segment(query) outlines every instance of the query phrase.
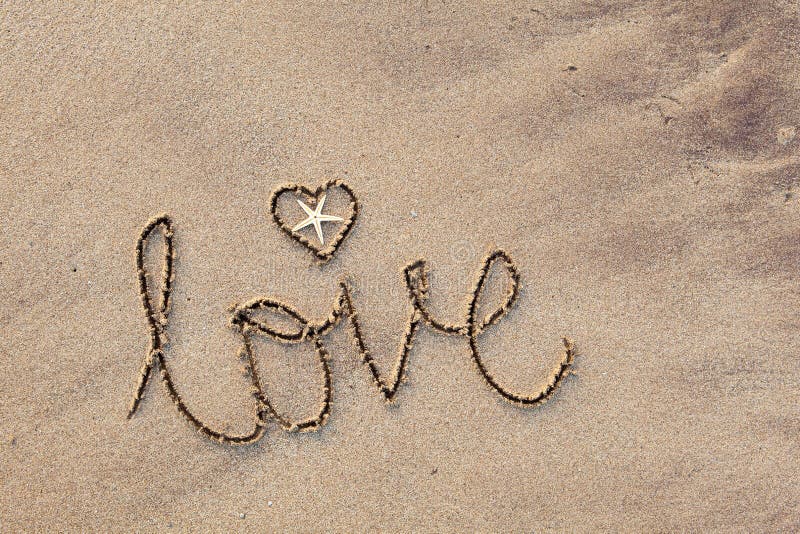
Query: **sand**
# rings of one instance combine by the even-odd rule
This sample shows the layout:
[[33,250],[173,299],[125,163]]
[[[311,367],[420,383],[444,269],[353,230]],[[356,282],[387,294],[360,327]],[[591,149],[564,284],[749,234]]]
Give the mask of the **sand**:
[[[775,531],[800,529],[800,340],[798,264],[800,257],[800,9],[791,1],[594,2],[573,0],[487,6],[427,1],[400,6],[340,5],[67,6],[7,2],[0,5],[0,289],[0,527],[3,531],[72,530],[105,531],[363,531]],[[477,373],[466,338],[420,328],[393,404],[379,395],[343,324],[324,339],[330,354],[333,400],[327,424],[315,433],[286,433],[271,421],[257,443],[233,448],[200,436],[178,413],[156,373],[132,419],[125,418],[150,341],[136,276],[135,241],[149,219],[164,212],[174,219],[175,276],[165,358],[185,404],[209,425],[229,433],[248,432],[255,408],[237,356],[242,339],[230,326],[230,306],[272,296],[318,321],[326,317],[347,274],[366,341],[381,373],[391,373],[409,316],[403,267],[424,258],[430,271],[429,312],[450,323],[461,323],[483,258],[494,248],[506,250],[519,270],[522,291],[509,313],[478,340],[488,368],[507,388],[528,393],[542,387],[559,362],[563,335],[576,342],[574,368],[544,406],[520,407],[504,401]],[[324,264],[278,229],[269,212],[270,193],[285,182],[316,187],[333,178],[347,181],[361,203],[356,223],[331,260]],[[297,419],[314,415],[321,392],[319,368],[308,347],[260,340],[254,350],[266,392],[279,410]],[[484,309],[496,306],[505,286],[495,277]]]

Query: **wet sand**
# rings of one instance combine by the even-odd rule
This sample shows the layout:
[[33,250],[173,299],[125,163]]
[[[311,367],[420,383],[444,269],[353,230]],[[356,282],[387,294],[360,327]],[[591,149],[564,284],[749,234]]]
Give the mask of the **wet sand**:
[[[7,2],[0,9],[0,223],[0,332],[0,514],[3,530],[246,531],[513,531],[794,530],[800,525],[797,442],[800,438],[800,287],[796,271],[800,256],[800,14],[794,2],[552,2],[488,7],[427,1],[403,7],[315,6],[74,7]],[[543,406],[521,407],[504,401],[475,370],[467,338],[420,326],[393,404],[384,402],[344,324],[326,335],[333,399],[326,426],[313,433],[286,433],[272,420],[255,444],[235,448],[204,438],[181,418],[156,372],[134,417],[125,418],[150,341],[134,263],[137,236],[149,219],[163,212],[174,219],[175,275],[164,356],[184,403],[206,423],[226,433],[244,433],[252,423],[254,404],[238,356],[242,338],[230,327],[231,307],[268,295],[318,322],[329,314],[347,274],[366,343],[381,373],[390,375],[410,313],[402,269],[419,258],[428,262],[430,313],[449,323],[463,323],[481,262],[493,248],[507,251],[520,273],[521,291],[511,311],[477,341],[487,367],[507,389],[538,392],[560,361],[563,336],[577,344],[573,371]],[[325,265],[277,228],[270,213],[270,193],[284,182],[318,186],[330,179],[346,180],[361,205],[352,231]],[[318,364],[307,347],[257,340],[254,350],[265,392],[280,412],[297,420],[314,415],[322,391]],[[487,289],[485,311],[503,300],[502,276]]]

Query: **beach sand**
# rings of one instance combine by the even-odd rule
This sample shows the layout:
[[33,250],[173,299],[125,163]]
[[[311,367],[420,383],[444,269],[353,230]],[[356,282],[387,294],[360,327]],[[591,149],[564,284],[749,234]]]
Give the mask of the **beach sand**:
[[[222,3],[177,7],[3,3],[0,7],[0,332],[0,529],[123,531],[671,531],[787,531],[800,529],[800,281],[800,9],[795,1],[598,2],[570,0],[487,6],[429,0],[404,6],[275,4],[269,8]],[[382,373],[392,371],[409,314],[402,268],[421,258],[430,267],[430,313],[461,324],[482,260],[495,247],[507,251],[518,268],[523,288],[512,311],[478,339],[487,367],[513,391],[536,392],[558,364],[564,335],[578,347],[573,370],[545,405],[523,408],[506,402],[486,384],[471,361],[468,340],[420,327],[396,401],[388,405],[378,393],[343,324],[325,338],[332,369],[333,405],[328,423],[318,433],[286,433],[271,421],[256,444],[236,448],[203,438],[178,414],[156,373],[135,415],[125,418],[150,341],[136,281],[135,245],[146,221],[164,212],[174,219],[175,278],[165,358],[185,404],[208,424],[229,433],[248,432],[254,407],[237,355],[242,340],[229,325],[231,305],[273,296],[318,321],[330,314],[341,276],[348,275],[366,341]],[[333,178],[347,181],[361,204],[353,230],[325,265],[276,228],[269,211],[270,193],[284,182],[316,187]],[[281,411],[296,418],[312,415],[320,398],[320,374],[308,348],[259,340],[255,351],[266,392]],[[499,303],[501,278],[485,298]]]

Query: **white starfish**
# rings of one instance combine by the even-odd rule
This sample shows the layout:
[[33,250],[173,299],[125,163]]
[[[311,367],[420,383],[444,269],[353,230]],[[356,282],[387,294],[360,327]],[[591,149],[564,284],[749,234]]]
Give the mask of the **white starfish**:
[[322,210],[326,199],[326,195],[322,195],[321,199],[318,201],[314,210],[310,208],[303,202],[300,199],[296,199],[300,206],[306,213],[308,217],[296,225],[292,230],[297,231],[310,225],[313,225],[321,244],[324,244],[324,239],[320,222],[344,221],[341,217],[322,214]]

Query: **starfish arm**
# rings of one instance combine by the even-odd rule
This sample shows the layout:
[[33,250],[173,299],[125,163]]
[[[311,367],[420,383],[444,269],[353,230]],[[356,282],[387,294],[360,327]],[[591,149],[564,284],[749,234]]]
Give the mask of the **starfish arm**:
[[322,214],[318,215],[317,215],[316,219],[320,221],[326,222],[331,221],[344,221],[341,217],[329,215]]
[[305,227],[315,223],[315,221],[314,217],[310,216],[309,216],[294,227],[293,227],[292,231],[297,231]]
[[312,210],[303,202],[300,199],[296,199],[298,203],[308,216],[309,217],[313,217],[315,213],[314,210]]
[[318,201],[316,206],[314,212],[317,216],[321,215],[324,204],[326,200],[326,194],[323,194],[319,201]]
[[321,244],[324,244],[324,239],[320,222],[319,218],[314,218],[313,220],[313,224]]

